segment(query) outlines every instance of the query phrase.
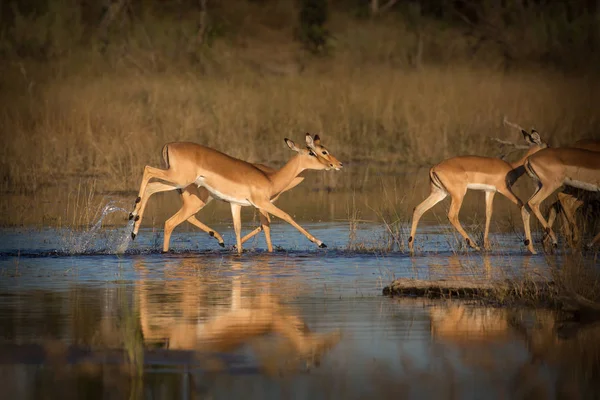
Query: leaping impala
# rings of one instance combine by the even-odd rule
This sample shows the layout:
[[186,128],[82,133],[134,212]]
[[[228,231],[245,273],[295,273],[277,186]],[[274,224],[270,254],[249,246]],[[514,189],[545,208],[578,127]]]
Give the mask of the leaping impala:
[[268,175],[252,164],[229,156],[214,149],[190,142],[176,142],[166,144],[163,148],[163,156],[169,166],[164,170],[149,166],[145,167],[138,197],[132,215],[135,219],[132,237],[136,236],[141,223],[146,202],[151,194],[146,189],[150,180],[155,178],[165,182],[160,191],[182,189],[194,184],[207,190],[211,197],[230,203],[236,237],[238,253],[242,253],[240,212],[242,206],[255,206],[261,214],[261,225],[265,231],[269,229],[269,213],[289,223],[320,247],[327,247],[324,243],[312,235],[299,225],[286,213],[272,204],[272,200],[289,187],[300,173],[307,169],[319,170],[342,169],[342,164],[322,144],[317,134],[314,138],[306,133],[306,149],[298,148],[292,140],[284,139],[289,148],[298,153],[287,162],[280,170]]
[[429,172],[431,191],[429,197],[417,206],[414,210],[410,235],[408,240],[410,253],[414,252],[414,240],[418,222],[424,213],[449,195],[452,200],[448,214],[451,223],[463,237],[468,245],[477,250],[481,250],[464,230],[458,218],[459,212],[465,195],[468,189],[485,191],[486,217],[484,236],[484,247],[487,251],[490,247],[488,239],[489,228],[492,214],[493,199],[497,191],[521,208],[522,202],[511,190],[511,186],[524,173],[523,164],[529,156],[543,149],[548,146],[541,140],[538,132],[533,129],[529,132],[505,119],[504,123],[520,130],[523,136],[529,145],[526,155],[516,162],[509,163],[499,158],[476,156],[460,156],[447,159],[432,167]]
[[[182,204],[181,208],[170,218],[164,223],[163,253],[169,250],[170,237],[173,231],[178,225],[187,220],[188,222],[202,230],[218,240],[220,246],[224,248],[224,241],[219,233],[198,220],[194,215],[197,213],[213,199],[208,190],[204,187],[199,187],[194,183],[182,190],[180,189]],[[273,251],[269,227],[265,225],[261,225],[241,239],[242,244],[263,230],[269,253]],[[148,198],[153,194],[165,191],[173,190],[172,185],[167,184],[157,181],[149,182],[146,188],[146,193]],[[270,202],[276,201],[280,194],[291,189],[301,183],[305,179],[302,177],[296,177],[292,181],[282,192],[274,197]],[[262,164],[251,164],[268,175],[274,173],[274,169]],[[270,222],[269,218],[264,216],[260,213],[261,222],[265,222],[262,218],[267,218],[267,222]],[[146,202],[144,206],[139,212],[140,216],[144,214]],[[165,164],[168,168],[168,160],[165,158]],[[130,214],[130,219],[134,218],[133,214]]]
[[[594,151],[576,148],[548,148],[527,158],[524,164],[526,172],[537,182],[538,186],[535,192],[527,202],[528,207],[522,207],[522,215],[526,237],[526,244],[531,253],[536,254],[531,242],[530,219],[530,214],[527,208],[532,210],[550,237],[553,245],[557,245],[556,236],[541,213],[539,208],[540,204],[556,190],[564,185],[594,192],[600,192],[600,155]],[[599,232],[588,245],[590,247],[600,240]]]

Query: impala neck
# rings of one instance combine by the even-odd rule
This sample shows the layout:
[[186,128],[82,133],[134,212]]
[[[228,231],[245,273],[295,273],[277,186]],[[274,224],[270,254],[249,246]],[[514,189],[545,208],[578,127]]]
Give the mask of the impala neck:
[[302,165],[300,155],[295,155],[280,169],[269,176],[272,183],[271,193],[271,197],[272,197],[282,192],[292,181],[295,178],[305,169]]
[[526,159],[533,154],[548,146],[540,146],[536,145],[531,147],[522,158],[514,162],[510,163],[513,169],[516,169],[524,165]]

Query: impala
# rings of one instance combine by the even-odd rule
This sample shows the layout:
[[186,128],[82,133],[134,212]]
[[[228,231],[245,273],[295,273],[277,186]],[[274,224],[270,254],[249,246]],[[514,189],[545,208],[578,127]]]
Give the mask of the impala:
[[[573,241],[577,242],[579,238],[579,231],[576,225],[575,214],[578,208],[582,206],[584,202],[579,198],[582,190],[568,186],[557,194],[558,200],[551,205],[547,223],[551,229],[559,211],[562,211],[564,230]],[[600,152],[600,141],[591,139],[584,139],[576,142],[570,147]],[[547,234],[545,240],[551,238]]]
[[[541,213],[539,208],[540,204],[556,190],[564,185],[594,192],[600,191],[600,157],[597,152],[578,148],[549,148],[528,157],[524,164],[527,174],[536,181],[538,187],[527,203],[527,207],[522,207],[522,215],[526,237],[526,244],[531,253],[536,254],[531,242],[530,219],[529,209],[534,213],[548,234],[553,245],[557,245],[556,236]],[[590,247],[600,239],[599,232],[588,245]]]
[[452,200],[448,214],[449,221],[463,237],[468,245],[477,250],[481,250],[461,226],[458,216],[464,197],[468,189],[485,191],[486,217],[484,236],[484,249],[490,249],[488,238],[489,229],[492,213],[493,198],[497,191],[521,208],[522,203],[511,190],[512,184],[524,173],[523,164],[529,156],[547,147],[540,137],[538,132],[533,129],[529,133],[519,126],[504,119],[504,123],[520,130],[523,136],[529,145],[526,155],[516,162],[509,163],[499,158],[475,156],[460,156],[447,159],[429,169],[429,175],[431,190],[429,197],[417,206],[414,210],[410,235],[408,240],[410,253],[413,253],[414,240],[418,222],[424,213],[449,195]]
[[212,197],[230,203],[236,239],[238,253],[242,253],[240,212],[242,206],[252,206],[258,209],[261,214],[261,224],[266,234],[269,228],[269,213],[291,224],[311,241],[322,248],[327,247],[324,243],[312,235],[299,225],[286,213],[273,204],[272,200],[289,187],[301,172],[307,169],[318,170],[342,169],[342,163],[338,160],[322,145],[318,134],[314,138],[306,133],[306,148],[302,149],[296,146],[294,142],[286,138],[284,139],[289,148],[297,153],[280,169],[268,175],[252,164],[225,154],[214,149],[190,142],[177,142],[165,144],[162,151],[163,157],[167,162],[167,170],[149,166],[145,168],[134,210],[131,215],[135,220],[132,238],[136,236],[141,223],[146,202],[151,194],[146,190],[150,179],[158,179],[164,182],[159,191],[183,189],[193,184],[206,189]]
[[[163,252],[168,252],[170,239],[173,230],[185,220],[202,230],[218,240],[220,246],[224,248],[224,242],[221,236],[218,232],[199,221],[195,216],[199,211],[213,199],[208,190],[204,187],[199,187],[195,184],[192,184],[180,191],[182,203],[182,207],[170,218],[164,223]],[[261,225],[241,239],[242,244],[260,232],[264,230],[267,245],[269,253],[273,251],[270,234],[270,230],[268,226],[265,228]],[[155,181],[147,184],[146,193],[148,197],[155,193],[172,190],[172,185],[165,184],[160,182]],[[262,164],[251,164],[268,175],[274,173],[274,169]],[[292,181],[282,192],[287,191],[296,186],[305,179],[302,177],[296,177]],[[260,213],[261,222],[264,222],[263,218],[270,222],[268,215],[264,216]],[[279,197],[280,193],[270,200],[273,202]],[[144,214],[145,204],[144,208],[140,209],[140,214]],[[133,214],[130,214],[130,219],[134,218]],[[167,160],[165,159],[165,165],[167,165]]]

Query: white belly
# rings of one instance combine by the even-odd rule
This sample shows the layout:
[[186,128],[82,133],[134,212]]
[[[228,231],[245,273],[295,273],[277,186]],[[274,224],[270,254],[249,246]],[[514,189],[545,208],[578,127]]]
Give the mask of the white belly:
[[206,184],[204,177],[198,177],[195,182],[199,187],[201,186],[206,188],[210,193],[213,198],[216,199],[231,203],[236,204],[243,206],[251,206],[252,204],[246,199],[242,198],[238,198],[227,195]]
[[596,191],[600,191],[600,186],[597,184],[586,182],[575,180],[570,178],[566,178],[565,180],[565,184],[573,187],[585,190],[594,192]]
[[471,184],[467,184],[467,189],[479,190],[486,191],[491,191],[496,192],[497,190],[495,186],[491,185],[475,183],[469,183]]

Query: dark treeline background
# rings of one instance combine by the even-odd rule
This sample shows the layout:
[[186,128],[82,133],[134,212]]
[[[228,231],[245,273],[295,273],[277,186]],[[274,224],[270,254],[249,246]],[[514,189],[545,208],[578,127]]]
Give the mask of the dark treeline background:
[[[458,29],[469,41],[466,56],[476,58],[482,47],[493,48],[508,65],[520,62],[537,62],[564,68],[582,68],[599,65],[598,52],[600,45],[600,18],[598,0],[499,0],[239,0],[220,1],[211,0],[22,0],[0,2],[1,36],[0,53],[5,58],[53,59],[82,47],[97,46],[104,50],[136,40],[138,46],[157,46],[158,35],[172,57],[198,50],[198,46],[211,44],[216,40],[252,34],[244,29],[251,25],[265,25],[271,28],[293,28],[290,36],[305,43],[307,49],[317,52],[335,50],[335,19],[340,16],[346,17],[345,24],[360,24],[366,19],[385,19],[388,24],[404,25],[411,32],[421,36],[432,23],[439,30]],[[440,61],[448,58],[440,56]]]

